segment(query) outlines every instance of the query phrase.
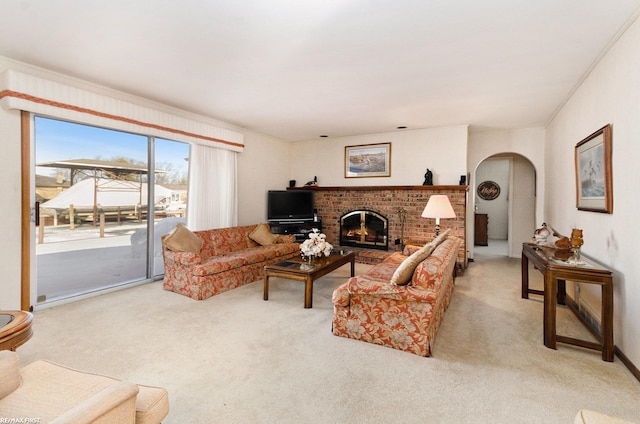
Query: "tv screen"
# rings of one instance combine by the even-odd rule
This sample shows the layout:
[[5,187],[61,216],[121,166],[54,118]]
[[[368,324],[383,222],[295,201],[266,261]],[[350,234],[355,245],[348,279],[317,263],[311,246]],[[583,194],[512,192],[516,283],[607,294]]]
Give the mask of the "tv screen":
[[267,214],[269,220],[308,220],[314,218],[314,192],[311,190],[268,190]]

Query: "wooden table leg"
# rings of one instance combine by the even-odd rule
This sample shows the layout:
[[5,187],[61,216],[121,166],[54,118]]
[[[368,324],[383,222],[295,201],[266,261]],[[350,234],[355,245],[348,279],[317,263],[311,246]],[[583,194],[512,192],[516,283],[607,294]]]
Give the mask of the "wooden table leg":
[[269,277],[268,272],[265,272],[264,277],[263,299],[263,300],[267,301],[268,300],[269,284]]
[[557,280],[550,275],[545,274],[544,279],[544,320],[543,318],[544,345],[549,348],[556,349],[556,324]]
[[355,276],[355,260],[352,260],[350,264],[351,266],[351,277]]
[[613,321],[613,286],[611,282],[604,284],[602,286],[602,358],[604,361],[613,362],[614,358]]
[[567,304],[566,303],[566,281],[564,280],[558,280],[557,285],[557,303],[563,305]]
[[529,279],[528,264],[528,260],[527,256],[523,252],[521,263],[521,282],[522,286],[521,291],[521,296],[524,300],[529,298],[528,294],[529,292],[528,287],[529,289]]
[[307,308],[312,308],[313,285],[313,279],[309,276],[307,276],[305,280],[305,298],[304,307]]

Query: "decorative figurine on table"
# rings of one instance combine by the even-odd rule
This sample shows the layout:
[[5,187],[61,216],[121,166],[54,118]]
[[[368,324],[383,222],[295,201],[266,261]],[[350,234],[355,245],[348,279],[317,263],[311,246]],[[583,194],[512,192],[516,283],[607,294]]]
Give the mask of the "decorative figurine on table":
[[574,254],[573,257],[569,258],[568,263],[575,265],[581,265],[585,264],[581,259],[580,253],[580,249],[584,242],[583,239],[583,230],[574,228],[571,234],[571,244],[572,250]]
[[317,176],[314,176],[314,179],[312,181],[308,181],[305,185],[306,186],[317,186],[318,180],[317,181]]
[[427,168],[426,172],[424,176],[425,178],[423,184],[425,186],[429,186],[433,185],[433,176],[432,171],[431,171]]
[[535,240],[538,244],[542,244],[546,242],[548,237],[551,233],[549,229],[548,228],[546,223],[543,223],[541,227],[535,230],[534,234],[534,238]]

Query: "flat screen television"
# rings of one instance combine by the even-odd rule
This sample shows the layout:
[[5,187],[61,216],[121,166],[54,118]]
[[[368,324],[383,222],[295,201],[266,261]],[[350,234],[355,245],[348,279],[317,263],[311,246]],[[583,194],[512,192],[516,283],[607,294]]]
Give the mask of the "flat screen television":
[[268,190],[267,209],[267,214],[268,220],[279,221],[313,220],[314,216],[314,192],[311,190]]

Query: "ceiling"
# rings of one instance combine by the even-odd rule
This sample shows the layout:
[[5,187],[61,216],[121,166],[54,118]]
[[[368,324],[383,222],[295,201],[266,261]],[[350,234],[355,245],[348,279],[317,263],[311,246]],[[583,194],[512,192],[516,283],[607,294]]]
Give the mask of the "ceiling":
[[545,125],[610,45],[639,13],[640,0],[223,0],[1,0],[0,55],[120,90],[266,134],[294,141],[393,131],[400,125],[412,129],[463,124],[470,124],[473,130],[524,128]]

